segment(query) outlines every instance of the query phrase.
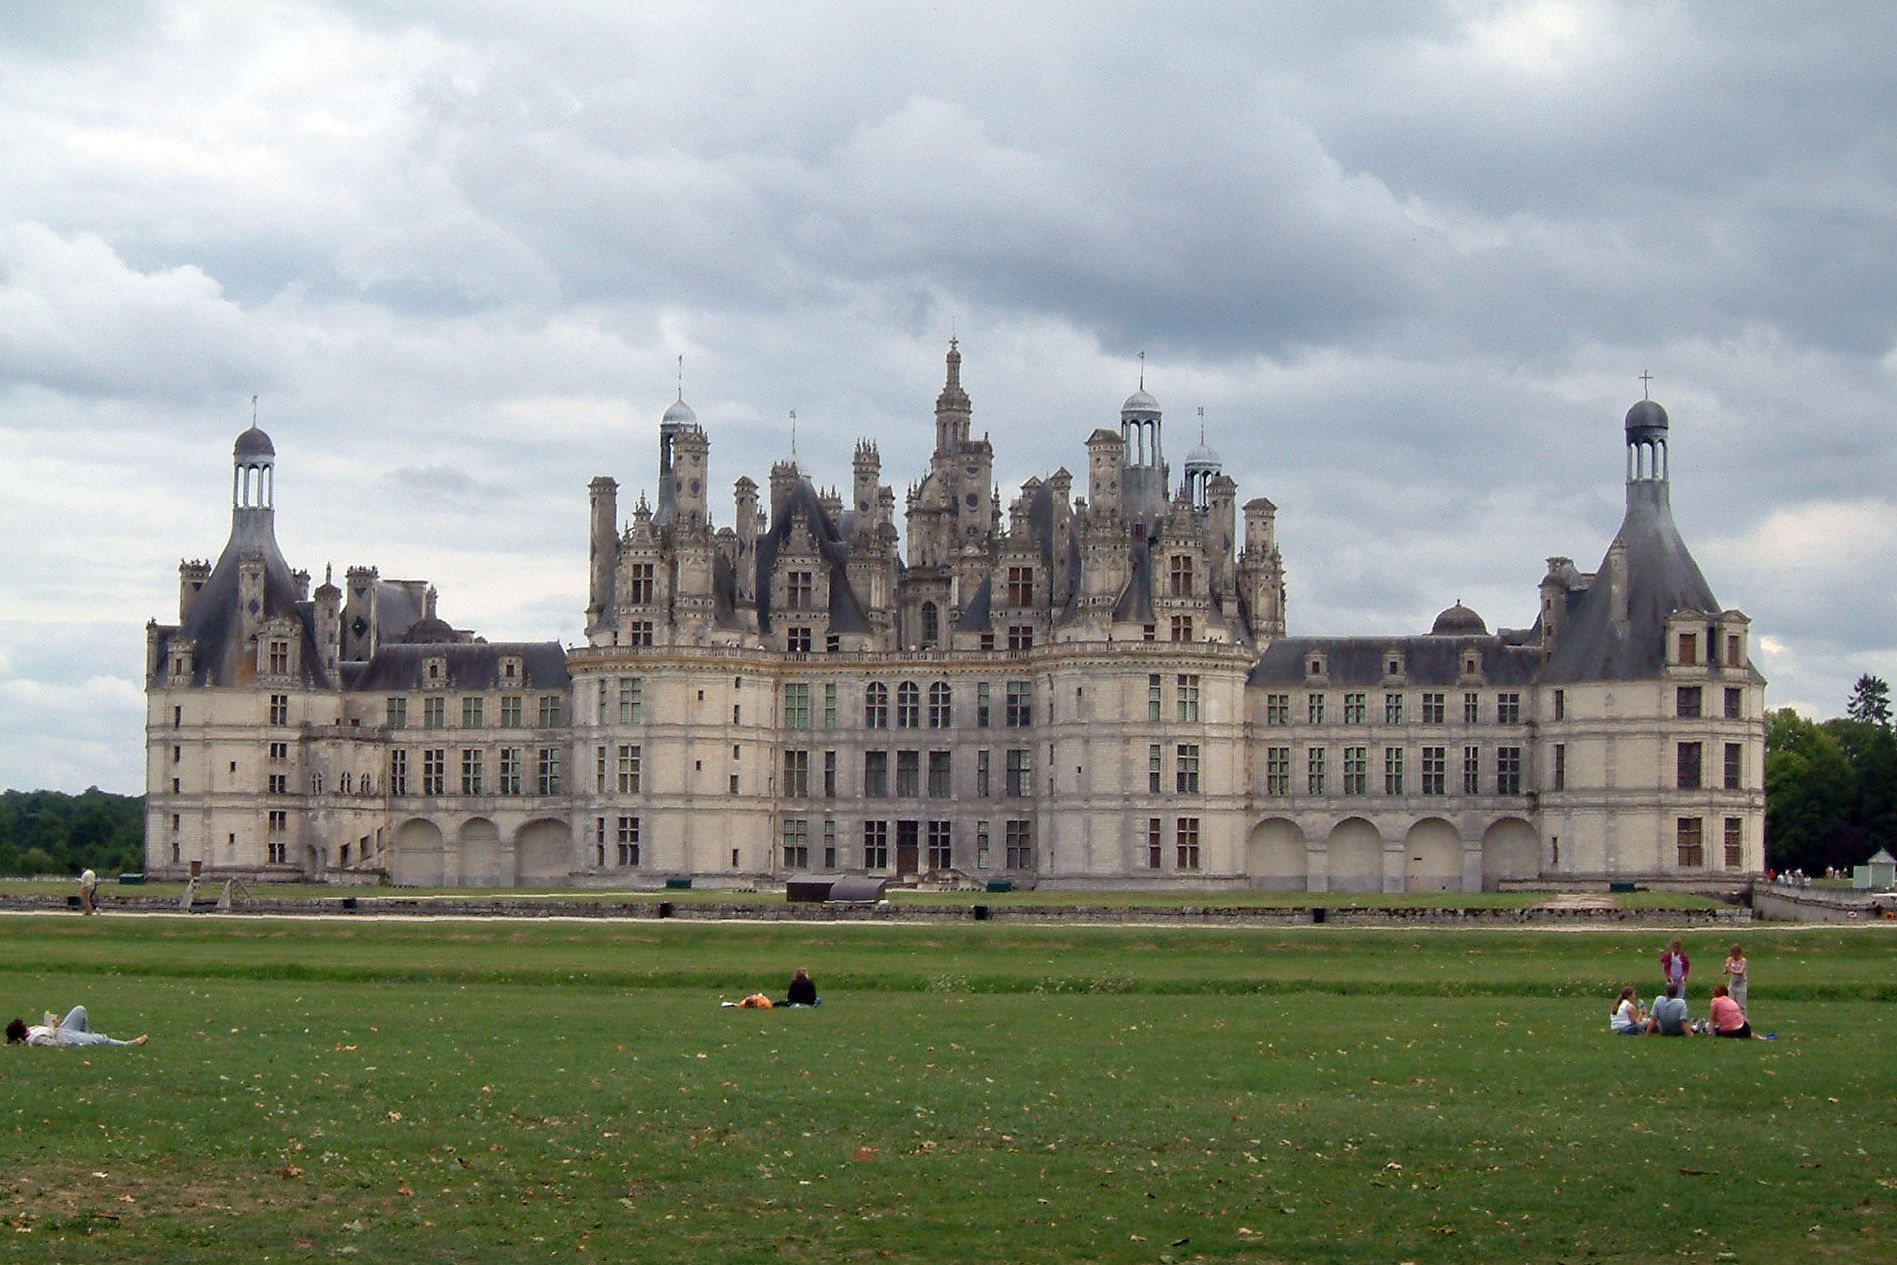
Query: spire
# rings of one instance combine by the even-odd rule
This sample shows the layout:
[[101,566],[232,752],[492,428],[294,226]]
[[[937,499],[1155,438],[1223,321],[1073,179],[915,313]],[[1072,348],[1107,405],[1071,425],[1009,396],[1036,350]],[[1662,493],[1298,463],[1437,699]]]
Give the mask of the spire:
[[960,373],[962,360],[958,337],[952,335],[946,357],[945,384],[936,402],[936,451],[938,455],[956,453],[968,441],[971,402],[961,383]]

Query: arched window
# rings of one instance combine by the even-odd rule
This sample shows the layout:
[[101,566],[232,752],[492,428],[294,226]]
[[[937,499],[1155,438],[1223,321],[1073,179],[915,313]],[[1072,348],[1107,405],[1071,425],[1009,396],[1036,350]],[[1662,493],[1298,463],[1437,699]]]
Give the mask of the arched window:
[[930,685],[929,696],[929,727],[933,729],[949,728],[951,721],[951,691],[948,683],[939,681]]
[[920,691],[915,682],[904,682],[899,685],[897,693],[897,728],[917,729],[920,724]]
[[879,682],[871,682],[866,686],[865,697],[865,727],[873,729],[886,729],[888,725],[888,695],[887,686]]
[[940,634],[938,609],[933,602],[924,602],[921,608],[921,633],[920,644],[925,647],[932,647],[937,644]]

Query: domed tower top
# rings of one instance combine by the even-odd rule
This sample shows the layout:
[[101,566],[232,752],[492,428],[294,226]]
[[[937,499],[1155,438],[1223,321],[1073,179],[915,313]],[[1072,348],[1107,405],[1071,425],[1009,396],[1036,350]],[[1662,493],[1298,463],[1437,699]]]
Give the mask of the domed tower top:
[[972,403],[961,382],[960,374],[962,361],[958,338],[952,335],[946,357],[945,384],[937,399],[935,407],[937,455],[958,454],[969,438]]
[[1436,636],[1476,635],[1485,636],[1488,632],[1485,621],[1478,613],[1464,605],[1458,600],[1455,604],[1441,612],[1436,618],[1429,635]]
[[1199,444],[1188,453],[1184,463],[1184,479],[1190,503],[1197,509],[1206,509],[1209,504],[1209,482],[1221,472],[1222,462],[1217,452],[1207,444],[1204,429],[1204,410],[1202,406],[1199,410],[1200,426]]
[[256,397],[253,395],[251,426],[237,437],[233,446],[233,510],[271,512],[273,503],[275,447],[269,436],[256,425]]
[[[1627,448],[1627,478],[1629,483],[1644,482],[1666,483],[1668,479],[1668,417],[1665,409],[1643,392],[1643,399],[1632,406],[1625,416],[1625,436]],[[1643,384],[1651,381],[1650,375],[1642,373]]]

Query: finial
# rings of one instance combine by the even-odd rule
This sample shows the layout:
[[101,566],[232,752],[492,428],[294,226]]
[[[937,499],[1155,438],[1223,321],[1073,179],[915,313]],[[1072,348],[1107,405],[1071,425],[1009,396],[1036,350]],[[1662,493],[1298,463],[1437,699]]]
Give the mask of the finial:
[[793,408],[789,413],[791,436],[791,458],[794,466],[797,458],[796,441],[796,431],[797,413]]
[[1146,357],[1146,353],[1142,350],[1138,355],[1140,363],[1139,378],[1139,389],[1143,391],[1144,387],[1144,370]]
[[683,402],[682,391],[682,353],[677,356],[677,384],[678,398],[679,402]]
[[255,428],[257,423],[257,414],[258,396],[253,393],[252,402],[252,414],[251,419],[253,428]]
[[325,585],[331,585],[333,577],[333,564],[326,562],[325,571]]
[[1650,372],[1643,371],[1639,378],[1643,383],[1643,399],[1650,400],[1650,394],[1649,385],[1652,379]]
[[1199,418],[1200,442],[1202,448],[1205,444],[1205,406],[1197,406],[1197,413]]

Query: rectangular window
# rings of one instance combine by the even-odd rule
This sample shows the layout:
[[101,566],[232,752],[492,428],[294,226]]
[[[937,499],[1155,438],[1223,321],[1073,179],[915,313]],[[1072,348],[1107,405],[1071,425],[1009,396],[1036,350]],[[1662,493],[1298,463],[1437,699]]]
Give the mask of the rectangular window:
[[789,571],[787,575],[787,583],[786,592],[787,600],[786,609],[794,611],[814,610],[814,594],[813,571]]
[[1464,746],[1463,752],[1462,794],[1467,795],[1479,795],[1480,748],[1476,746]]
[[1017,651],[1032,649],[1033,644],[1033,628],[1029,625],[1017,625],[1008,626],[1007,637],[1007,649]]
[[1724,821],[1724,864],[1726,869],[1742,869],[1744,864],[1743,853],[1743,819],[1738,817],[1727,817]]
[[1156,817],[1147,819],[1145,858],[1145,867],[1156,871],[1161,868],[1163,852],[1163,819]]
[[988,820],[977,820],[976,825],[976,869],[985,870],[990,866],[990,824]]
[[1696,633],[1682,633],[1678,635],[1679,663],[1684,666],[1696,666],[1699,660],[1698,637]]
[[287,675],[289,671],[289,642],[281,640],[270,640],[268,648],[269,673],[277,676]]
[[1399,692],[1385,692],[1385,723],[1389,725],[1399,725],[1403,723],[1404,715],[1404,695]]
[[631,620],[628,632],[628,644],[637,647],[649,647],[655,645],[655,625],[652,620]]
[[1307,723],[1314,725],[1322,724],[1325,720],[1325,695],[1317,692],[1307,693]]
[[1007,571],[1007,583],[1008,605],[1014,607],[1028,607],[1033,605],[1034,575],[1034,568],[1030,566],[1010,566]]
[[558,747],[541,747],[537,753],[537,790],[540,795],[556,795],[561,793],[561,777],[560,773],[561,751]]
[[1704,866],[1704,855],[1701,818],[1681,817],[1676,822],[1677,864],[1683,868],[1699,868]]
[[545,695],[538,699],[538,724],[540,728],[554,728],[563,725],[562,697],[558,695]]
[[940,871],[949,869],[953,866],[952,847],[952,823],[947,820],[930,820],[926,826],[926,847],[927,869]]
[[1025,681],[1011,681],[1006,683],[1006,707],[1005,718],[1007,727],[1029,727],[1033,724],[1032,683]]
[[518,696],[504,696],[501,700],[501,710],[500,725],[505,728],[518,728],[522,726],[523,699]]
[[1163,697],[1162,692],[1162,677],[1158,674],[1149,674],[1147,694],[1147,718],[1149,722],[1159,722],[1162,718]]
[[1178,794],[1197,794],[1200,789],[1200,746],[1195,743],[1176,744],[1175,789]]
[[1343,748],[1343,792],[1347,795],[1362,795],[1367,793],[1367,747],[1351,746]]
[[987,682],[979,682],[976,687],[977,693],[976,718],[977,727],[982,728],[991,727],[991,684]]
[[635,724],[643,721],[643,682],[642,678],[622,677],[617,680],[618,708],[618,716],[620,724]]
[[784,686],[783,710],[784,714],[784,726],[791,728],[808,728],[810,720],[810,686],[806,683],[789,683]]
[[636,867],[641,863],[640,834],[640,819],[636,816],[622,816],[617,817],[615,834],[616,856],[617,864],[621,867]]
[[1446,748],[1441,746],[1426,746],[1421,749],[1421,794],[1441,797],[1446,791]]
[[1195,817],[1181,817],[1176,820],[1176,868],[1182,871],[1197,871],[1200,867],[1200,820]]
[[1180,674],[1176,679],[1177,720],[1182,723],[1198,723],[1200,716],[1200,677],[1195,674]]
[[1727,634],[1725,641],[1725,663],[1729,666],[1739,666],[1741,661],[1741,640],[1739,634]]
[[1289,714],[1290,710],[1289,695],[1285,693],[1272,693],[1267,695],[1267,721],[1269,725],[1280,726],[1289,724]]
[[1565,720],[1565,690],[1557,687],[1553,692],[1552,698],[1553,704],[1553,719],[1557,721]]
[[1520,696],[1518,692],[1499,692],[1496,698],[1497,723],[1504,725],[1515,725],[1520,723]]
[[1498,795],[1517,795],[1521,793],[1521,748],[1514,746],[1502,746],[1497,748],[1496,790]]
[[445,727],[445,699],[439,696],[431,696],[424,699],[424,727],[431,729]]
[[1725,789],[1740,789],[1742,785],[1742,767],[1743,749],[1740,743],[1725,743],[1723,754],[1723,784]]
[[800,749],[785,749],[783,753],[783,785],[782,792],[785,797],[795,799],[807,798],[809,794],[809,751]]
[[1006,753],[1005,794],[1009,797],[1019,798],[1029,796],[1032,792],[1032,769],[1031,748],[1009,748]]
[[826,870],[835,871],[838,867],[838,835],[837,822],[833,819],[825,819],[823,826],[823,865]]
[[884,751],[866,751],[864,755],[864,796],[871,798],[884,798],[888,796],[888,753]]
[[1189,642],[1193,640],[1193,620],[1191,616],[1175,615],[1169,618],[1170,641],[1177,643]]
[[1727,687],[1724,691],[1724,716],[1729,719],[1739,719],[1743,717],[1742,690],[1736,687]]
[[1005,828],[1006,867],[1011,870],[1022,871],[1032,870],[1035,864],[1031,821],[1025,820],[1007,820]]
[[616,783],[617,793],[623,795],[640,793],[642,789],[642,750],[639,744],[618,744],[616,751]]
[[1327,749],[1320,747],[1312,747],[1307,752],[1307,792],[1312,795],[1325,795],[1326,781]]
[[928,724],[931,729],[945,729],[951,727],[952,713],[952,692],[947,682],[936,682],[929,687],[928,702]]
[[827,750],[823,752],[822,792],[824,799],[836,799],[838,792],[838,753],[834,750]]
[[1344,694],[1344,724],[1365,724],[1366,694],[1359,692]]
[[946,750],[929,751],[927,792],[929,797],[946,799],[953,797],[951,753]]
[[1273,747],[1267,748],[1267,795],[1281,796],[1290,794],[1290,747]]
[[480,795],[484,793],[484,752],[479,749],[462,749],[461,754],[461,794],[466,795]]
[[522,793],[522,778],[523,754],[521,748],[503,748],[500,753],[500,778],[499,793],[506,795],[518,795]]
[[461,699],[461,724],[463,728],[481,728],[484,724],[484,698],[477,696],[468,696]]
[[896,795],[900,798],[912,798],[920,795],[920,752],[915,750],[898,750],[897,755],[896,782]]
[[1169,596],[1176,598],[1188,598],[1194,595],[1194,571],[1193,560],[1190,555],[1176,554],[1170,558],[1169,575]]
[[1405,750],[1399,747],[1385,747],[1384,752],[1384,794],[1389,795],[1400,795],[1404,794]]
[[424,749],[423,760],[422,794],[426,796],[438,796],[442,794],[445,777],[445,749]]
[[863,828],[864,868],[873,871],[889,869],[888,826],[887,821],[864,821]]
[[921,715],[920,700],[920,692],[915,682],[904,682],[898,686],[897,698],[896,719],[898,728],[909,729],[919,728]]
[[1421,719],[1424,724],[1443,724],[1445,719],[1445,695],[1441,692],[1427,692],[1422,695],[1421,706]]
[[[288,742],[271,742],[268,746],[268,758],[273,762],[282,762],[288,760]],[[173,761],[177,762],[181,756],[181,748],[173,746]]]
[[650,605],[655,603],[655,566],[651,563],[632,563],[627,568],[629,581],[627,596],[627,602],[632,605]]
[[988,798],[991,793],[991,749],[984,748],[977,750],[976,788],[976,798]]
[[284,694],[271,694],[269,705],[269,723],[276,725],[287,725],[289,721],[289,696]]
[[802,870],[809,868],[808,819],[785,819],[782,828],[783,867],[787,869]]
[[1696,718],[1702,715],[1702,688],[1698,686],[1676,686],[1676,716],[1683,718]]
[[1163,794],[1163,746],[1157,742],[1148,745],[1148,789],[1151,794]]
[[1701,743],[1697,742],[1679,742],[1676,749],[1676,786],[1680,789],[1699,789],[1702,783]]
[[1558,743],[1553,745],[1552,789],[1558,791],[1565,790],[1565,744]]
[[1465,692],[1463,696],[1463,715],[1465,724],[1476,724],[1480,722],[1480,694],[1473,692]]
[[609,784],[609,773],[608,748],[604,745],[595,746],[595,792],[603,795],[607,793]]
[[267,775],[267,792],[271,794],[288,794],[288,774],[274,773]]

